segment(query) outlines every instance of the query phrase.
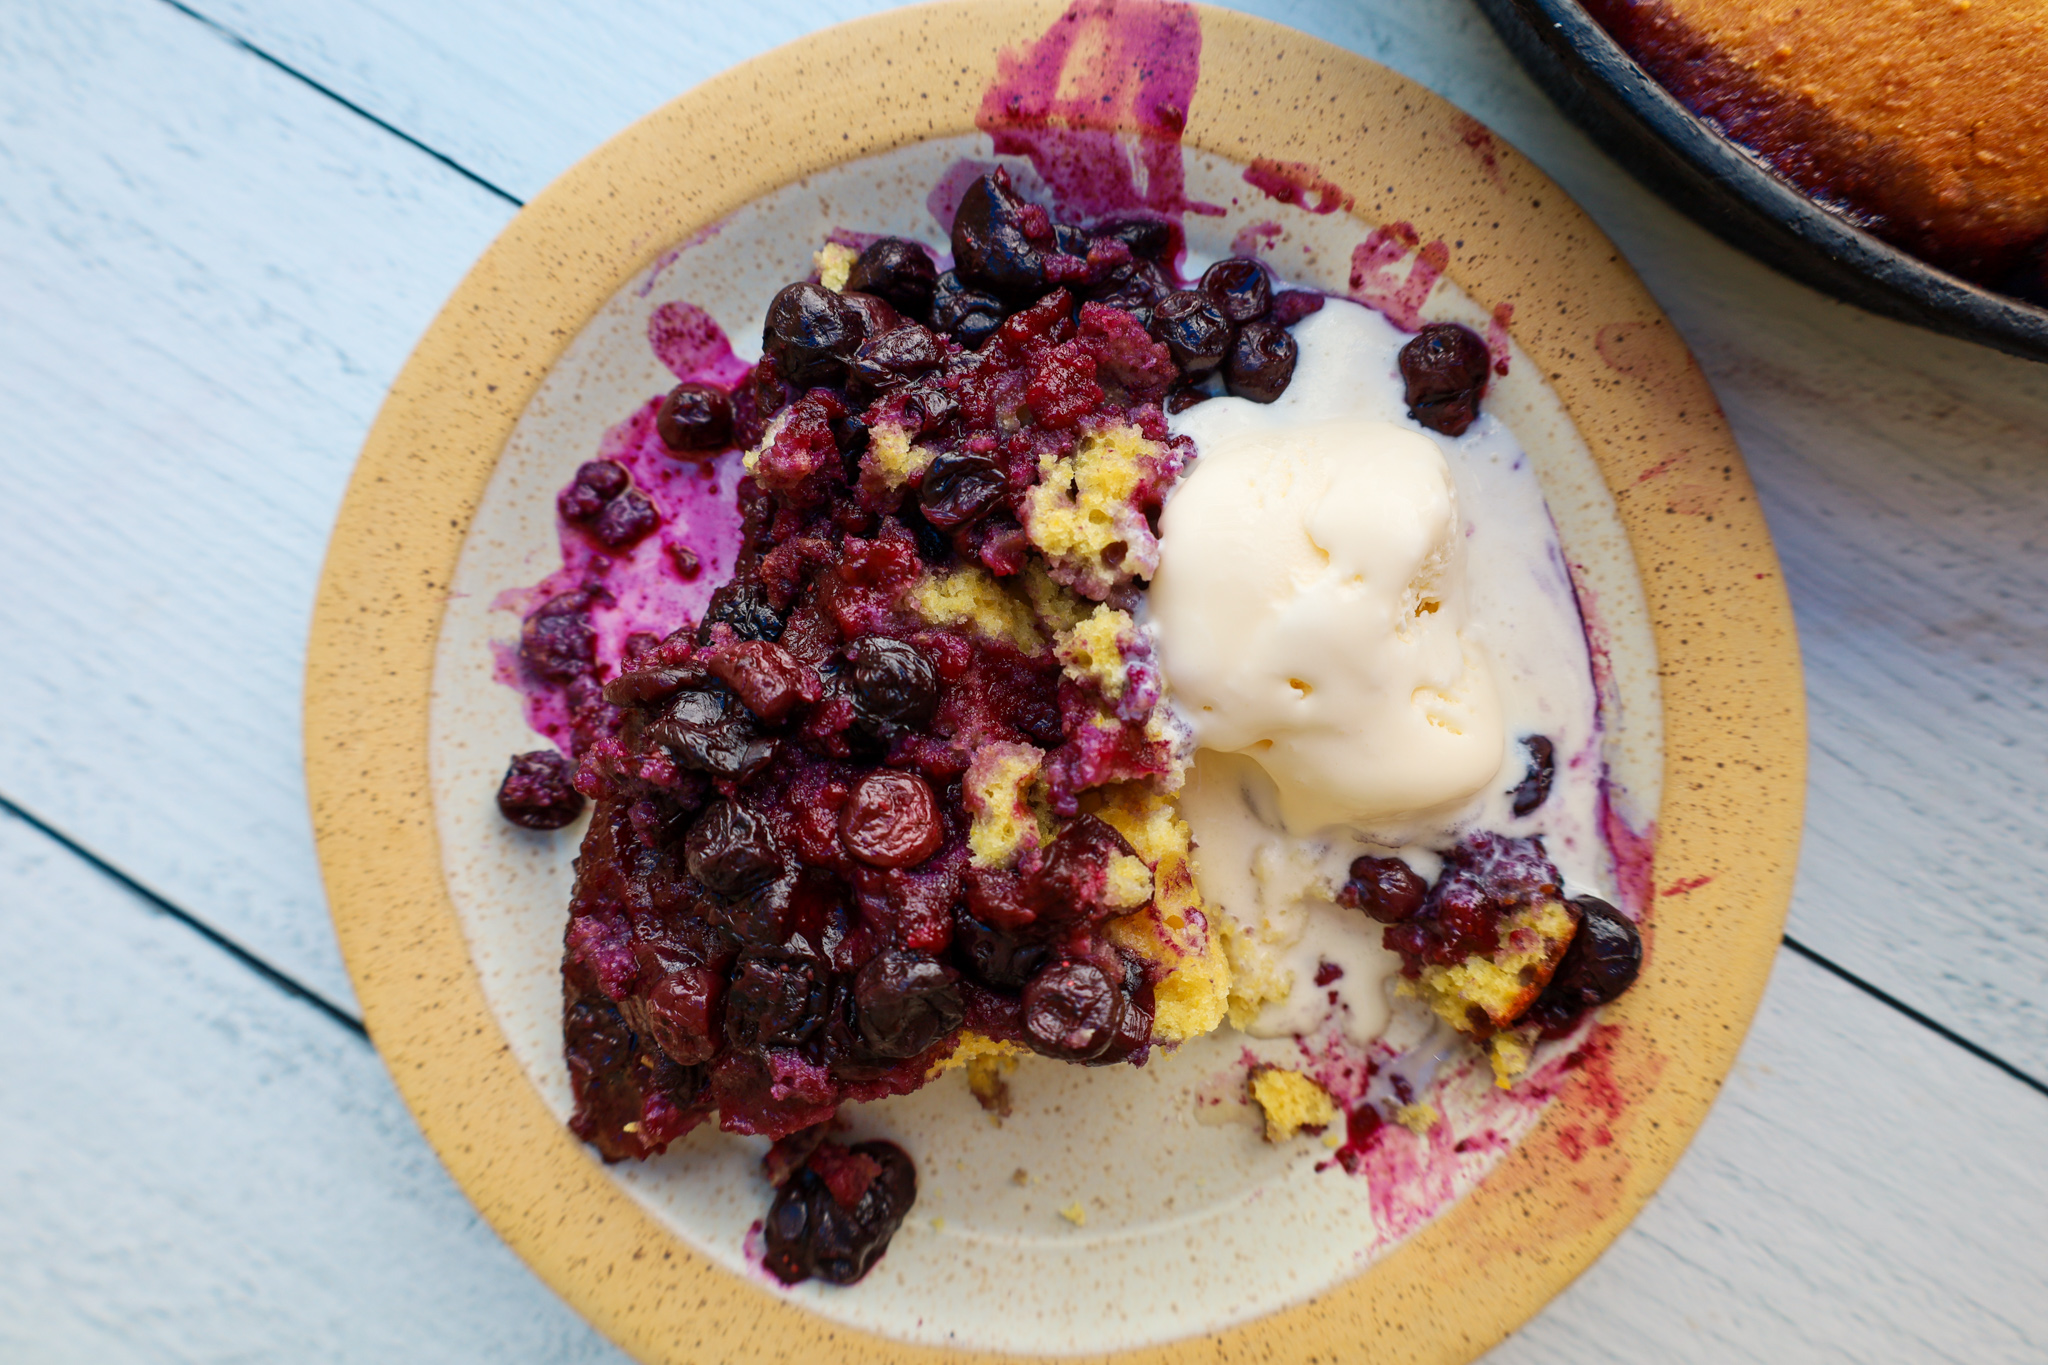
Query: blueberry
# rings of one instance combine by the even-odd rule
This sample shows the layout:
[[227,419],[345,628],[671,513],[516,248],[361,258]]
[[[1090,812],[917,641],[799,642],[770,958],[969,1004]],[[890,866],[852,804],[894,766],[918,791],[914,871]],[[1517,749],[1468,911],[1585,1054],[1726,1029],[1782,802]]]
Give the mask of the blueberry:
[[1126,1006],[1123,989],[1092,962],[1063,961],[1044,968],[1028,985],[1023,994],[1023,1025],[1027,1043],[1036,1052],[1064,1061],[1085,1062],[1101,1056],[1116,1042]]
[[861,1031],[870,1050],[878,1057],[901,1060],[916,1056],[960,1027],[965,1010],[957,984],[957,973],[929,956],[888,948],[863,966],[855,978],[855,1001]]
[[1387,924],[1398,924],[1413,918],[1422,909],[1428,888],[1424,880],[1400,859],[1363,856],[1351,863],[1350,878],[1339,892],[1337,903],[1364,912],[1376,921]]
[[763,1223],[765,1267],[786,1285],[813,1277],[843,1286],[860,1281],[886,1249],[916,1199],[916,1175],[909,1156],[893,1144],[879,1141],[856,1144],[849,1152],[872,1163],[876,1171],[851,1208],[842,1205],[817,1171],[826,1148],[837,1145],[823,1143],[808,1165],[797,1170],[779,1190]]
[[953,951],[964,962],[973,977],[989,987],[1006,992],[1019,991],[1044,967],[1050,956],[1050,947],[991,927],[961,909],[956,909]]
[[590,619],[591,593],[578,590],[543,601],[525,620],[522,627],[520,652],[523,661],[533,673],[548,682],[563,684],[590,671],[595,659],[596,633]]
[[1212,300],[1231,323],[1242,324],[1264,316],[1271,306],[1272,294],[1270,282],[1266,269],[1259,261],[1247,257],[1235,256],[1216,262],[1205,271],[1197,287]]
[[646,738],[667,748],[683,767],[718,777],[738,778],[747,764],[749,748],[755,736],[746,714],[729,693],[719,689],[692,688],[676,693],[657,718],[646,726]]
[[[1051,225],[1042,208],[1027,203],[1012,189],[1007,173],[999,168],[977,180],[963,197],[952,228],[951,242],[956,272],[961,279],[1011,297],[1035,296],[1044,289],[1046,248],[1053,245]],[[1043,234],[1033,230],[1043,223]]]
[[928,250],[919,243],[900,238],[885,237],[876,241],[863,250],[851,268],[846,284],[848,290],[874,295],[886,300],[907,317],[922,319],[929,318],[936,287],[936,267]]
[[924,778],[912,772],[885,769],[871,772],[857,784],[840,815],[841,840],[853,857],[873,867],[906,868],[923,863],[937,851],[946,835],[933,792]]
[[920,727],[930,720],[937,707],[939,688],[937,673],[929,659],[913,645],[879,636],[868,636],[856,642],[851,650],[851,689],[858,721],[867,729],[878,734],[892,733],[899,727]]
[[1528,815],[1542,805],[1549,794],[1554,774],[1554,747],[1550,739],[1540,734],[1524,737],[1523,744],[1529,755],[1529,762],[1525,775],[1512,792],[1512,813],[1517,816]]
[[828,982],[815,965],[801,959],[741,958],[726,990],[725,1035],[734,1047],[751,1050],[798,1045],[806,1040],[823,1023],[828,995]]
[[593,524],[592,531],[596,538],[609,549],[620,550],[635,544],[659,528],[660,518],[652,503],[637,489],[628,488],[605,505]]
[[738,896],[774,878],[782,869],[782,857],[766,820],[743,805],[722,799],[713,804],[696,820],[685,842],[686,864],[691,875],[712,892],[726,896]]
[[1099,224],[1093,229],[1095,236],[1110,238],[1123,243],[1137,257],[1162,263],[1175,248],[1177,232],[1166,220],[1146,218],[1124,218]]
[[698,633],[698,643],[708,644],[711,637],[710,627],[721,623],[730,627],[734,635],[740,639],[778,640],[783,632],[784,620],[769,601],[762,584],[750,579],[734,579],[713,592]]
[[905,324],[880,334],[871,334],[857,352],[850,366],[850,383],[858,391],[884,391],[943,367],[947,357],[945,345],[932,331],[915,324]]
[[695,458],[727,449],[732,445],[734,426],[731,398],[722,390],[707,384],[687,382],[679,385],[669,393],[658,410],[656,418],[656,434],[670,451]]
[[1291,383],[1298,357],[1298,343],[1287,331],[1270,320],[1261,319],[1245,323],[1232,342],[1224,366],[1225,384],[1231,394],[1262,404],[1274,402]]
[[584,798],[573,786],[574,765],[558,751],[547,749],[514,756],[497,792],[497,803],[503,817],[512,824],[532,830],[555,830],[572,823],[583,810]]
[[801,387],[842,384],[846,374],[846,364],[864,339],[862,318],[837,293],[817,283],[799,282],[784,287],[770,304],[763,336],[763,349],[782,378]]
[[945,452],[935,458],[925,473],[918,498],[925,519],[933,526],[949,531],[973,524],[1001,503],[1008,484],[1003,470],[988,457],[967,452]]
[[1476,419],[1489,374],[1489,358],[1485,342],[1469,329],[1454,323],[1438,323],[1425,326],[1398,354],[1410,416],[1425,427],[1453,437],[1462,435]]
[[1168,294],[1154,307],[1149,330],[1154,337],[1166,344],[1176,364],[1186,376],[1197,377],[1214,372],[1223,362],[1232,338],[1232,324],[1206,295],[1196,290],[1178,290]]
[[968,350],[977,350],[1000,326],[1005,316],[1003,302],[993,294],[964,284],[956,272],[948,271],[939,277],[931,316],[933,329],[950,336]]

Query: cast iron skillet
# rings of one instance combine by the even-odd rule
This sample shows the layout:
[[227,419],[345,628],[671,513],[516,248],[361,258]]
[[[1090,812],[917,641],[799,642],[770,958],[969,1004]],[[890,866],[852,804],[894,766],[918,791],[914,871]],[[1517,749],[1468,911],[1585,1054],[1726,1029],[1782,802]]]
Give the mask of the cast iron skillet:
[[1479,5],[1531,75],[1596,142],[1665,199],[1733,245],[1780,271],[1848,303],[2029,359],[2048,361],[2048,311],[1961,280],[1881,241],[1817,205],[1751,153],[1687,110],[1641,67],[1573,0],[1479,0]]

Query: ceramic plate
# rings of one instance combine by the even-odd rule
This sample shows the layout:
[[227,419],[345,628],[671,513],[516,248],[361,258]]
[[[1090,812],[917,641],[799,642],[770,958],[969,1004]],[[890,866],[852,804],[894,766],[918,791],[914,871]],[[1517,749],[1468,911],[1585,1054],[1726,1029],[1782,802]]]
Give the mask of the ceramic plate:
[[[400,378],[367,444],[329,553],[308,669],[308,770],[333,913],[372,1032],[424,1130],[480,1209],[547,1281],[629,1349],[649,1360],[1095,1355],[1161,1359],[1190,1338],[1288,1360],[1366,1344],[1385,1360],[1467,1360],[1524,1320],[1611,1240],[1676,1159],[1727,1070],[1771,963],[1789,889],[1804,772],[1797,655],[1776,563],[1738,456],[1699,371],[1614,250],[1553,185],[1471,120],[1383,69],[1287,30],[1216,10],[1081,1],[1072,6],[936,6],[823,32],[716,79],[626,131],[524,209],[465,281]],[[751,1265],[748,1232],[767,1202],[757,1142],[700,1130],[652,1163],[607,1168],[563,1130],[569,1092],[559,1053],[559,944],[577,830],[538,836],[505,827],[490,801],[507,754],[538,744],[493,662],[518,632],[517,594],[558,567],[552,496],[610,427],[673,381],[654,338],[684,304],[705,311],[746,351],[767,300],[832,229],[942,240],[947,187],[996,160],[1077,217],[1141,203],[1182,213],[1193,252],[1257,251],[1289,279],[1359,299],[1401,327],[1447,317],[1490,331],[1509,365],[1487,400],[1534,465],[1584,618],[1601,700],[1619,894],[1646,917],[1646,972],[1594,1033],[1509,1095],[1455,1064],[1439,1078],[1445,1122],[1424,1137],[1393,1129],[1355,1175],[1314,1142],[1269,1147],[1247,1123],[1195,1121],[1245,1044],[1227,1033],[1130,1070],[1023,1064],[1010,1119],[993,1124],[952,1076],[913,1096],[848,1112],[857,1132],[901,1141],[920,1163],[920,1202],[879,1268],[857,1288],[779,1287]]]

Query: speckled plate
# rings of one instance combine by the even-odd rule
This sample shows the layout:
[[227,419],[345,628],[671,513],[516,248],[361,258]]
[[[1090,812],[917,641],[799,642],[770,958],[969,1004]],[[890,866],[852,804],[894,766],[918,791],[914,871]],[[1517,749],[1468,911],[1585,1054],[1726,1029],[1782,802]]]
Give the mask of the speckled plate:
[[[315,819],[335,920],[373,1035],[429,1138],[484,1214],[546,1280],[625,1347],[648,1360],[903,1359],[944,1355],[1181,1357],[1196,1344],[1214,1356],[1466,1361],[1532,1314],[1611,1240],[1670,1168],[1725,1075],[1769,970],[1789,891],[1804,772],[1797,654],[1777,566],[1738,456],[1699,371],[1616,252],[1554,186],[1469,119],[1384,69],[1286,30],[1218,10],[1083,1],[1074,5],[945,5],[900,12],[819,34],[712,81],[624,132],[524,209],[466,279],[399,379],[367,444],[329,551],[309,661],[307,752]],[[1395,319],[1455,317],[1510,339],[1510,368],[1488,398],[1536,465],[1591,631],[1626,845],[1622,891],[1649,913],[1646,973],[1581,1052],[1512,1101],[1476,1081],[1446,1090],[1448,1123],[1426,1140],[1395,1129],[1375,1171],[1319,1171],[1314,1143],[1269,1148],[1245,1125],[1192,1122],[1195,1097],[1230,1068],[1240,1039],[1194,1044],[1137,1072],[1024,1065],[1012,1119],[993,1126],[953,1079],[853,1115],[856,1128],[905,1141],[921,1164],[921,1201],[879,1270],[859,1287],[779,1289],[748,1266],[745,1231],[767,1198],[749,1142],[703,1132],[647,1165],[606,1169],[566,1133],[555,974],[573,833],[530,837],[495,820],[489,798],[507,752],[534,746],[514,694],[492,679],[492,645],[518,629],[496,597],[556,568],[551,496],[607,427],[669,381],[648,345],[649,320],[666,301],[691,300],[741,338],[830,228],[941,238],[926,197],[958,163],[1003,157],[1074,209],[1105,193],[1206,206],[1185,219],[1195,250],[1257,249],[1290,277],[1364,300]]]

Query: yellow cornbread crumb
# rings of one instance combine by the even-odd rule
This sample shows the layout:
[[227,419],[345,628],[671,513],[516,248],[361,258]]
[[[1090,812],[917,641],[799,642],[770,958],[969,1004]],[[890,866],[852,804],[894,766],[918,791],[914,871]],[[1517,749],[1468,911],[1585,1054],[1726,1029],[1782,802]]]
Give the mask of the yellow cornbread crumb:
[[1393,1115],[1394,1121],[1418,1135],[1425,1135],[1441,1121],[1441,1115],[1433,1104],[1426,1102],[1402,1105],[1396,1108]]
[[1153,876],[1151,869],[1138,857],[1118,854],[1113,857],[1106,872],[1105,902],[1114,909],[1127,910],[1146,904],[1152,898]]
[[969,566],[950,573],[925,575],[908,590],[908,603],[924,620],[937,625],[970,624],[988,637],[1009,642],[1025,654],[1036,654],[1043,645],[1028,605],[1006,592],[991,573],[979,567]]
[[971,815],[968,843],[974,865],[986,867],[1007,866],[1025,849],[1038,846],[1045,834],[1045,823],[1030,791],[1042,764],[1044,752],[1026,744],[1001,742],[987,745],[976,753],[963,780],[963,801]]
[[1010,1093],[1006,1076],[1017,1069],[1017,1058],[1007,1055],[985,1054],[971,1059],[966,1066],[967,1080],[970,1091],[983,1108],[998,1123],[1011,1112]]
[[814,255],[814,264],[818,271],[821,284],[835,292],[844,291],[852,266],[860,254],[849,246],[827,242]]
[[935,1217],[930,1220],[930,1224],[933,1230],[937,1232],[943,1232],[946,1225],[944,1217]]
[[1289,1140],[1304,1129],[1320,1130],[1332,1123],[1338,1115],[1337,1106],[1327,1091],[1302,1073],[1276,1068],[1265,1068],[1254,1073],[1250,1081],[1250,1096],[1265,1114],[1265,1139],[1275,1143]]
[[1078,682],[1094,682],[1106,698],[1113,701],[1121,697],[1125,689],[1127,677],[1122,641],[1135,629],[1128,613],[1098,604],[1089,616],[1055,637],[1054,653],[1061,663],[1066,676]]
[[1277,956],[1267,951],[1230,916],[1220,916],[1218,925],[1229,968],[1228,1017],[1232,1027],[1246,1030],[1267,1003],[1286,999],[1292,988],[1292,973],[1280,966]]
[[[1425,1001],[1442,1019],[1464,1032],[1475,1032],[1470,1010],[1477,1007],[1495,1027],[1507,1027],[1539,992],[1572,937],[1576,925],[1562,901],[1547,900],[1520,908],[1502,920],[1500,938],[1503,948],[1490,957],[1472,955],[1451,966],[1424,965],[1419,980],[1399,979],[1397,991]],[[1527,947],[1512,946],[1516,939],[1528,939]]]
[[929,1080],[947,1071],[970,1065],[980,1059],[990,1057],[1016,1058],[1025,1054],[1026,1050],[1018,1044],[992,1039],[969,1030],[962,1030],[953,1052],[933,1066],[925,1078]]
[[1088,1214],[1086,1209],[1078,1200],[1059,1210],[1059,1215],[1077,1227],[1085,1226]]
[[[1130,498],[1162,449],[1131,425],[1118,425],[1084,435],[1071,457],[1041,456],[1039,484],[1027,497],[1025,522],[1027,537],[1055,564],[1055,576],[1084,591],[1106,592],[1120,572],[1149,578],[1157,567],[1157,544],[1142,514],[1130,505]],[[1112,546],[1121,546],[1113,565],[1105,556]]]
[[861,459],[863,484],[878,483],[885,491],[899,489],[926,469],[934,458],[931,451],[913,445],[906,429],[894,423],[883,422],[871,429],[868,447]]
[[751,474],[756,472],[762,454],[772,446],[788,420],[787,411],[774,417],[763,431],[761,438],[758,443],[743,454],[742,464],[746,473]]
[[1042,629],[1051,634],[1071,629],[1085,619],[1095,604],[1052,579],[1041,560],[1031,558],[1020,577],[1025,595],[1037,616]]
[[1151,864],[1151,909],[1109,922],[1106,933],[1114,944],[1170,969],[1155,988],[1154,1038],[1175,1043],[1215,1031],[1225,1016],[1231,983],[1230,965],[1223,944],[1211,930],[1190,870],[1191,832],[1170,801],[1142,783],[1128,782],[1104,789],[1093,813],[1123,836],[1140,858]]
[[1497,1087],[1504,1089],[1511,1088],[1513,1081],[1528,1070],[1532,1055],[1532,1049],[1527,1041],[1515,1033],[1496,1034],[1490,1041],[1489,1056]]

